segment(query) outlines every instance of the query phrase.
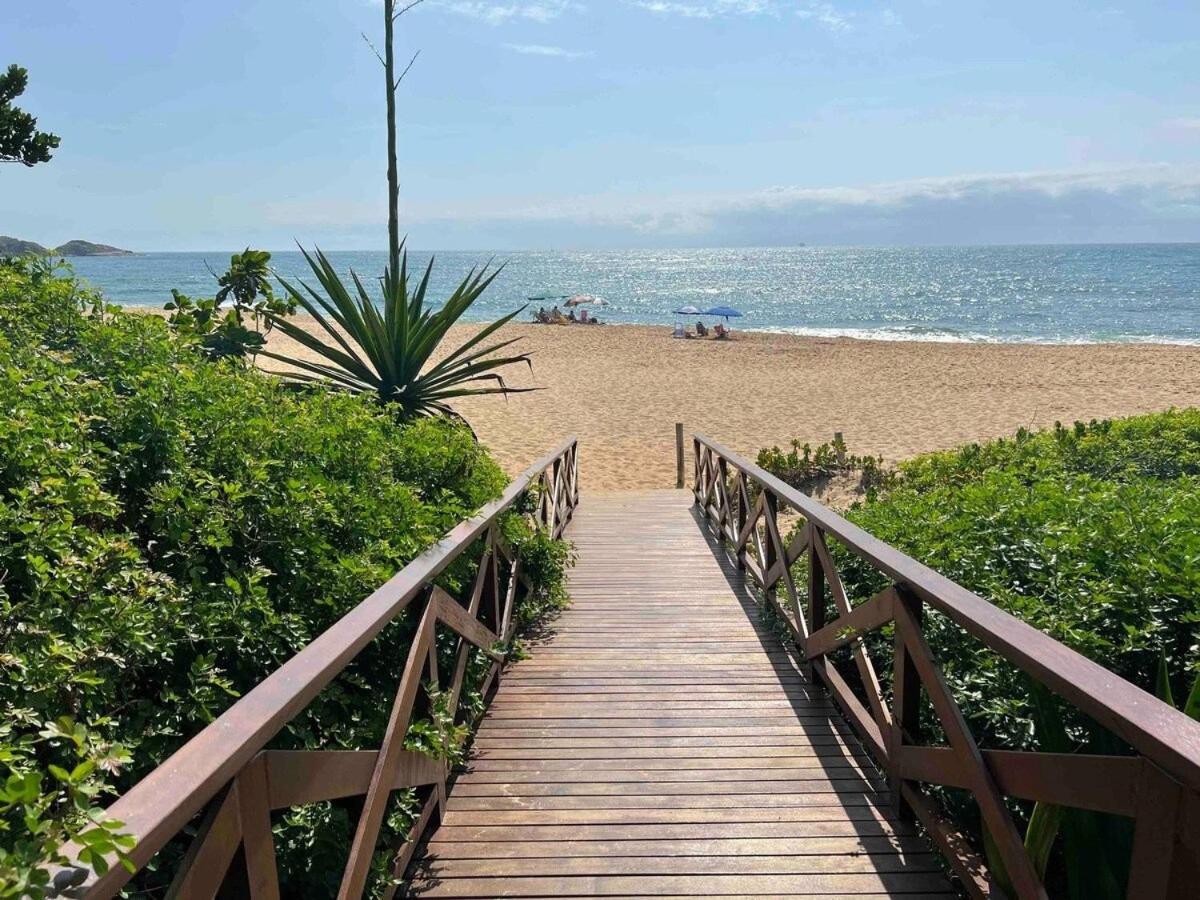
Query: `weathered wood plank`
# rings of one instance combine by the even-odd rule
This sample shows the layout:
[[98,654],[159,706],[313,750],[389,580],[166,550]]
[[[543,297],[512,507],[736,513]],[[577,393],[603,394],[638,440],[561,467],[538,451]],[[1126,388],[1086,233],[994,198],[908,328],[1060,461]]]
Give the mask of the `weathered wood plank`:
[[935,873],[880,873],[769,875],[658,875],[650,873],[628,876],[492,877],[454,878],[441,871],[437,877],[417,886],[414,895],[425,897],[488,897],[509,896],[551,897],[562,896],[725,896],[788,895],[803,896],[876,894],[887,896],[914,894],[925,896],[951,896],[945,876]]
[[[411,874],[410,893],[430,897],[540,896],[893,895],[950,896],[950,886],[928,844],[912,826],[893,819],[886,783],[823,688],[808,681],[793,656],[760,620],[737,567],[716,554],[681,493],[585,499],[570,528],[580,559],[569,580],[573,606],[528,646],[532,656],[510,667],[474,742],[472,759],[458,775],[440,825]],[[740,488],[708,483],[722,526],[736,531]]]
[[[802,840],[775,837],[765,838],[692,837],[647,839],[634,837],[575,839],[563,836],[546,839],[450,841],[441,835],[428,845],[430,855],[442,861],[451,859],[478,860],[545,858],[583,859],[598,856],[619,859],[659,858],[680,857],[776,857],[788,863],[788,871],[824,870],[832,870],[828,858],[840,858],[849,863],[842,871],[864,871],[854,858],[863,854],[894,855],[913,857],[930,855],[929,845],[916,837],[871,836],[834,837],[805,835]],[[822,862],[789,862],[815,856]],[[688,859],[686,866],[694,867],[696,862]],[[921,862],[927,868],[928,859]]]

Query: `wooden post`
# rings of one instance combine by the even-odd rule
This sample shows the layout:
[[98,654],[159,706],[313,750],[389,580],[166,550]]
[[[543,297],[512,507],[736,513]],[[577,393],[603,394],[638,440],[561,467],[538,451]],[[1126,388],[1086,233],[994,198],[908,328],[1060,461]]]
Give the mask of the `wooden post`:
[[1184,892],[1172,893],[1172,867],[1182,794],[1179,784],[1150,761],[1143,758],[1141,775],[1138,782],[1134,836],[1127,897],[1166,897],[1184,896]]
[[684,428],[682,423],[675,423],[676,451],[677,477],[676,489],[682,489],[684,486],[684,447],[683,440]]
[[774,584],[767,584],[766,579],[779,558],[775,542],[772,538],[772,527],[777,533],[778,513],[778,500],[774,493],[764,489],[763,497],[765,502],[764,517],[768,522],[764,549],[765,553],[765,558],[761,560],[763,582],[763,593],[766,600],[777,606],[777,593]]
[[809,530],[809,548],[808,552],[809,566],[808,602],[809,624],[809,634],[817,632],[826,624],[825,577],[823,569],[816,550],[816,542],[820,539],[818,529],[810,520],[806,526]]
[[[920,700],[921,682],[915,666],[908,652],[901,633],[897,630],[895,638],[893,688],[893,726],[887,738],[889,787],[892,795],[893,812],[905,821],[915,822],[914,812],[903,799],[902,780],[894,774],[894,768],[906,739],[916,744],[920,744]],[[894,603],[905,604],[916,623],[920,624],[923,617],[923,602],[905,586],[897,585]]]

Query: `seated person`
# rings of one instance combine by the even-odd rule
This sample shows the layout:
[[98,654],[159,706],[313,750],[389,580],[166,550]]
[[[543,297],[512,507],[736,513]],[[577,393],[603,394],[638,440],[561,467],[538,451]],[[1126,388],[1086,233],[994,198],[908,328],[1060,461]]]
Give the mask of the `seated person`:
[[696,324],[696,335],[699,337],[704,337],[708,335],[708,330],[702,321],[698,320]]
[[722,324],[718,323],[715,327],[713,331],[716,339],[729,339],[730,331]]

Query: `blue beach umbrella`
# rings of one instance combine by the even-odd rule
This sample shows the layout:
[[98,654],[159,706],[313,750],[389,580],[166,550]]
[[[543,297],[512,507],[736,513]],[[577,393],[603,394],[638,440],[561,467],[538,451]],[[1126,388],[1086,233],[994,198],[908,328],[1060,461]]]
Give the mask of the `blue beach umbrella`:
[[725,318],[727,320],[732,317],[743,317],[742,313],[736,309],[729,306],[716,306],[704,311],[703,315],[717,316]]

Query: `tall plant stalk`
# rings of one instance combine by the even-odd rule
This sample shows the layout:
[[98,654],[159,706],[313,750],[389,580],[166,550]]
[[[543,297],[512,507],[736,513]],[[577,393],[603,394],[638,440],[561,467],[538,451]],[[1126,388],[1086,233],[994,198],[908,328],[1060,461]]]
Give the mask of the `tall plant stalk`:
[[354,393],[372,393],[405,417],[430,414],[457,415],[448,401],[473,395],[521,393],[531,388],[510,388],[497,370],[513,363],[529,364],[528,353],[499,354],[516,339],[486,344],[491,335],[521,312],[520,308],[487,326],[435,364],[429,362],[450,329],[498,275],[499,270],[472,269],[438,311],[426,309],[426,296],[433,265],[432,259],[413,291],[409,287],[406,253],[399,229],[399,183],[397,153],[396,96],[400,85],[417,59],[417,53],[398,74],[394,48],[396,21],[424,0],[411,0],[398,7],[395,0],[384,0],[385,40],[383,55],[363,36],[383,66],[386,81],[388,216],[388,263],[381,280],[382,304],[378,306],[354,271],[348,284],[320,251],[304,255],[322,291],[301,282],[298,288],[280,279],[292,299],[315,318],[325,337],[280,318],[271,317],[278,329],[309,350],[318,360],[293,358],[267,349],[261,355],[289,364],[294,370],[285,374],[290,380],[320,384],[330,389]]
[[395,74],[394,32],[397,18],[422,0],[405,6],[397,13],[395,0],[385,0],[385,52],[384,65],[386,86],[388,211],[389,267],[393,273],[399,270],[400,245],[399,228],[399,190],[396,124],[396,93],[403,76],[398,80]]

